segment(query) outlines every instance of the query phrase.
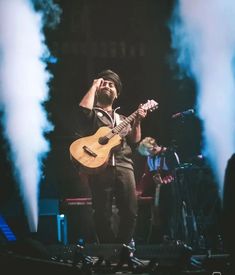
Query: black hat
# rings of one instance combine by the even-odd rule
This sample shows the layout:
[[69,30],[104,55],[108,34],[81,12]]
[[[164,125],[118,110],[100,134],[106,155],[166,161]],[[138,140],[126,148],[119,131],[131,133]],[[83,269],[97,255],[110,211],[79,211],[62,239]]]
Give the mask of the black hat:
[[102,72],[98,73],[97,78],[103,78],[104,80],[108,80],[113,81],[117,90],[118,96],[121,92],[122,88],[122,83],[119,76],[114,72],[112,70],[108,69],[109,70],[100,71]]

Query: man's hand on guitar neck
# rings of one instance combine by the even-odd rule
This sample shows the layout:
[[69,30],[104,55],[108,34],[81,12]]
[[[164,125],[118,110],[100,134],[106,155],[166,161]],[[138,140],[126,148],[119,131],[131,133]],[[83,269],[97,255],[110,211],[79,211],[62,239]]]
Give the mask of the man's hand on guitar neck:
[[137,115],[134,120],[132,128],[132,132],[130,136],[133,142],[136,143],[140,141],[141,139],[141,120],[145,118],[147,114],[147,110],[141,108],[142,103],[137,110]]
[[137,115],[135,119],[134,124],[140,124],[141,120],[145,118],[149,109],[150,112],[158,108],[158,103],[154,100],[149,100],[144,104],[140,104],[137,110]]
[[142,108],[141,109],[142,104],[140,104],[138,109],[137,111],[137,115],[134,122],[136,124],[141,122],[143,118],[144,119],[145,118],[147,114],[147,110]]

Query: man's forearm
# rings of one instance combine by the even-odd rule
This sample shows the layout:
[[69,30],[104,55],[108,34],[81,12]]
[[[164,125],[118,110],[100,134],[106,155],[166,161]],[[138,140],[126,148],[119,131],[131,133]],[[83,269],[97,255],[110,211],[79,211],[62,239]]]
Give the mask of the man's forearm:
[[138,121],[134,122],[133,127],[132,125],[132,130],[130,136],[131,139],[133,143],[136,143],[140,141],[141,139],[141,125],[140,121],[136,122]]
[[92,86],[85,95],[80,102],[79,105],[86,108],[91,109],[93,108],[95,99],[96,89],[94,86]]

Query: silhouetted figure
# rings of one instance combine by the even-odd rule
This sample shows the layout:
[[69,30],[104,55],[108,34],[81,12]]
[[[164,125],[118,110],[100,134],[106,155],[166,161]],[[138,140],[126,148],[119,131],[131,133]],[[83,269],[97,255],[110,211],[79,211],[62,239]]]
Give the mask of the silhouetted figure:
[[235,254],[235,236],[234,238],[235,230],[235,225],[234,221],[235,215],[235,152],[230,158],[228,161],[227,166],[225,172],[224,184],[223,205],[223,227],[224,237],[225,247],[231,255],[232,257],[232,262],[234,262]]

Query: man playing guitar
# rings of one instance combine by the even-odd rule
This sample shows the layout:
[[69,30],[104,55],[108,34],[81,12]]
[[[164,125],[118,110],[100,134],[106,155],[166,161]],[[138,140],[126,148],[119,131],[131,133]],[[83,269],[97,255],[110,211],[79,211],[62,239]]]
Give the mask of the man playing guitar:
[[[80,124],[77,132],[81,138],[72,144],[70,150],[73,160],[80,162],[81,171],[85,173],[83,168],[89,167],[87,174],[92,196],[92,203],[94,211],[94,219],[96,231],[100,243],[120,243],[129,245],[132,239],[135,228],[137,213],[137,203],[131,146],[137,144],[141,139],[141,122],[148,112],[141,105],[124,126],[121,123],[125,120],[125,116],[118,114],[116,109],[113,108],[113,104],[120,94],[122,86],[121,80],[117,74],[111,70],[106,70],[99,73],[89,89],[80,102],[78,110],[79,114]],[[119,218],[119,229],[117,234],[112,230],[111,221],[113,198],[115,198],[115,202],[118,210]],[[102,156],[107,147],[111,147],[114,143],[114,150],[108,150],[108,157],[106,161],[94,169],[96,164]],[[95,139],[98,135],[98,140]]]

